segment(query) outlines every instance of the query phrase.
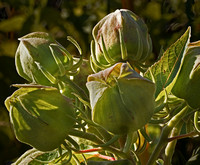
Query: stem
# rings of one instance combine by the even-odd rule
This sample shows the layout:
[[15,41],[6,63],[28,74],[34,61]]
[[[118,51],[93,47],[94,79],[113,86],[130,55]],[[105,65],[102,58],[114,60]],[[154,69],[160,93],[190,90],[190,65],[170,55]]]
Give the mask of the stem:
[[120,135],[114,135],[110,140],[103,144],[97,145],[97,147],[105,147],[111,145],[115,146],[113,143],[117,141],[117,139],[118,141],[121,136],[122,135]]
[[171,131],[183,117],[186,113],[188,109],[188,106],[187,108],[186,103],[185,103],[180,106],[181,110],[182,111],[180,111],[173,117],[171,119],[168,123],[162,130],[161,135],[159,141],[154,150],[147,164],[148,165],[153,165],[156,160],[158,157],[162,149],[166,144],[167,146],[168,141],[168,137]]
[[82,88],[81,88],[74,82],[67,77],[65,76],[61,76],[63,77],[59,77],[59,80],[66,84],[67,84],[80,96],[81,96],[82,99],[87,100],[88,100],[88,97]]
[[83,116],[84,114],[84,117],[80,116],[79,116],[82,120],[86,121],[87,124],[92,126],[95,127],[95,128],[99,133],[105,140],[107,142],[111,139],[112,139],[111,133],[110,135],[107,130],[102,127],[102,126],[95,123],[90,119],[89,119],[85,113],[78,107],[75,107],[80,111]]
[[69,135],[70,135],[86,139],[91,141],[97,144],[102,144],[103,143],[101,139],[100,139],[95,135],[90,133],[84,132],[78,130],[72,129],[74,130],[70,130]]
[[105,140],[106,142],[110,140],[112,137],[104,128],[99,125],[95,123],[91,120],[88,118],[87,117],[83,111],[82,114],[86,117],[82,117],[80,116],[81,119],[87,122],[87,124],[92,126],[96,128],[96,129],[99,133]]
[[[171,163],[172,157],[174,153],[175,148],[177,141],[177,139],[168,143],[165,149],[165,154],[164,165],[170,165]],[[182,128],[184,122],[182,121],[180,121],[173,129],[170,136],[172,137],[175,136],[179,135]]]
[[131,148],[136,136],[137,136],[137,132],[129,132],[127,135],[125,145],[124,143],[123,152],[126,153],[128,155],[128,159],[133,163],[135,163],[135,160],[138,160],[136,161],[138,165],[139,165],[138,162],[140,162],[137,155],[136,154],[132,155],[133,152],[131,152]]
[[111,161],[115,161],[115,158],[113,157],[108,156],[99,154],[95,154],[93,155],[99,158]]
[[118,139],[118,142],[121,150],[123,150],[126,140],[127,136],[127,134],[122,136]]
[[[105,143],[95,135],[90,133],[84,132],[77,130],[71,130],[69,133],[69,135],[75,136],[81,138],[83,138],[91,141],[96,144],[100,144]],[[113,147],[109,147],[105,146],[107,147],[100,147],[103,149],[111,152],[115,154],[120,156],[121,157],[126,159],[128,156],[128,155],[124,153]]]
[[[133,143],[133,136],[134,136],[132,132],[130,133],[128,133],[127,136],[125,144],[123,150],[123,152],[129,154],[131,149],[131,147]],[[134,131],[134,133],[135,133],[135,132]]]
[[200,133],[200,127],[198,123],[198,119],[199,111],[196,111],[194,114],[194,125],[196,130]]
[[77,158],[75,154],[73,154],[73,157],[77,165],[81,165],[81,163],[80,163],[78,158]]
[[79,154],[84,153],[97,152],[101,151],[103,149],[97,148],[91,148],[93,149],[88,149],[76,151],[76,153],[81,153]]
[[112,137],[105,129],[99,126],[100,127],[96,127],[96,128],[98,131],[102,136],[105,140],[106,142],[110,140]]
[[176,136],[169,138],[168,137],[168,142],[171,142],[172,141],[181,139],[194,136],[197,135],[199,135],[199,133],[195,131],[192,131],[192,132],[185,134],[181,134],[183,135]]

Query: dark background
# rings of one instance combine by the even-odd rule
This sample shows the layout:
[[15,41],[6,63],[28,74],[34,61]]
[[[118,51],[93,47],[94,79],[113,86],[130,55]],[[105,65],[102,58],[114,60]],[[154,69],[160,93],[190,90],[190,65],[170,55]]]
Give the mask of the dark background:
[[82,47],[85,58],[87,58],[90,54],[90,42],[92,38],[91,31],[94,25],[102,18],[109,13],[121,8],[126,8],[131,10],[143,19],[146,23],[149,29],[153,44],[153,53],[152,60],[156,60],[161,50],[165,50],[167,48],[173,43],[184,33],[188,26],[191,26],[192,32],[191,41],[199,40],[200,36],[200,1],[190,0],[48,0],[1,0],[0,3],[0,164],[8,164],[14,160],[27,150],[30,147],[17,141],[13,133],[9,120],[9,115],[4,105],[4,100],[16,89],[10,86],[11,84],[18,83],[25,83],[25,80],[19,77],[15,69],[14,58],[15,52],[19,43],[17,39],[28,33],[35,31],[44,31],[49,33],[55,37],[58,42],[59,42],[69,50],[73,52],[73,48],[67,41],[66,37],[70,35],[74,37]]

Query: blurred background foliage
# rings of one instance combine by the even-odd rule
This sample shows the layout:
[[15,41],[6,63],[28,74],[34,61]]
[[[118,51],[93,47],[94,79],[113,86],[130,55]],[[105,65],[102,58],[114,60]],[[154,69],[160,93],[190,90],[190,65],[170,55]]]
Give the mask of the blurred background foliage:
[[[15,138],[10,125],[8,113],[4,106],[4,102],[5,98],[12,94],[15,89],[10,87],[11,84],[18,83],[25,83],[25,80],[21,79],[17,74],[14,63],[14,57],[17,47],[19,38],[28,33],[36,31],[42,31],[47,32],[54,36],[58,42],[59,42],[72,53],[76,54],[74,47],[67,41],[66,37],[69,35],[74,37],[78,42],[83,50],[83,55],[87,58],[90,54],[90,42],[92,39],[91,31],[94,25],[102,18],[109,13],[121,8],[126,8],[131,10],[139,16],[143,18],[147,25],[153,42],[153,49],[152,60],[156,61],[159,54],[177,40],[184,32],[188,26],[192,26],[192,32],[191,41],[195,41],[200,39],[200,0],[1,0],[0,3],[0,93],[0,164],[8,164],[23,153],[30,147],[24,144],[19,143]],[[185,159],[184,155],[182,159]],[[190,141],[190,143],[195,144]]]

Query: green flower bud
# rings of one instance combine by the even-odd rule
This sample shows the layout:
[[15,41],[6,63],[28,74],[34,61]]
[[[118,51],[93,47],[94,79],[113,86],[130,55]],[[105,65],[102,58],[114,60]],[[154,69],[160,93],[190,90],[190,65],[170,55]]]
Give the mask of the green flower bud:
[[200,108],[200,100],[199,102],[200,94],[200,49],[200,42],[195,42],[197,43],[191,43],[187,52],[182,63],[181,67],[174,85],[172,89],[172,93],[178,97],[181,98],[185,99],[192,108]]
[[131,131],[135,131],[145,125],[150,119],[153,114],[154,110],[154,102],[155,84],[148,80],[142,77],[136,72],[130,68],[128,64],[124,63],[118,63],[113,66],[97,73],[89,76],[86,85],[89,91],[92,111],[92,117],[93,121],[101,125],[105,128],[112,133],[117,134],[122,134],[127,133]]
[[16,91],[9,97],[6,99],[5,104],[8,110],[10,115],[10,119],[14,129],[15,134],[17,139],[22,142],[30,145],[41,151],[49,151],[54,149],[60,146],[64,141],[70,129],[74,126],[75,122],[75,113],[71,103],[68,99],[59,93],[56,89],[52,88],[43,88],[39,89],[37,88],[21,88]]
[[76,72],[80,62],[77,62],[74,66],[74,60],[67,50],[65,49],[51,37],[48,33],[40,32],[35,32],[27,35],[19,39],[20,40],[20,44],[19,45],[16,53],[15,60],[17,71],[20,76],[31,82],[43,85],[53,85],[57,83],[57,79],[60,75],[62,78],[62,76],[72,73]]
[[147,27],[143,20],[136,15],[132,12],[128,10],[124,9],[120,9],[108,15],[98,22],[96,26],[94,27],[92,32],[94,40],[91,44],[91,54],[92,52],[91,60],[95,65],[101,68],[106,68],[117,62],[124,61],[128,61],[132,65],[143,63],[149,56],[152,51],[152,44],[150,36],[149,36]]

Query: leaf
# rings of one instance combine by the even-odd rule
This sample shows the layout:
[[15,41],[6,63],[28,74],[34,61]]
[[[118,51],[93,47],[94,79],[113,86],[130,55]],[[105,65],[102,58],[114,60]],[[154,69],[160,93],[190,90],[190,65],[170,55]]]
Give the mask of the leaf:
[[164,165],[164,161],[161,159],[159,159],[156,161],[157,165]]
[[1,54],[0,55],[4,56],[5,55],[10,57],[14,57],[18,44],[18,42],[17,41],[7,40],[3,40],[5,41],[1,42],[0,46]]
[[188,27],[187,31],[182,35],[180,39],[179,39],[165,51],[163,55],[160,60],[150,67],[144,75],[145,77],[154,81],[155,81],[156,87],[156,91],[155,96],[157,97],[160,92],[166,87],[170,84],[176,75],[179,69],[182,59],[182,58],[184,55],[188,46],[190,38],[191,29],[192,28]]
[[192,156],[188,161],[186,164],[187,165],[195,165],[200,164],[200,148],[197,148],[193,155]]
[[30,165],[42,165],[40,164],[44,161],[45,162],[49,162],[53,160],[58,156],[58,152],[55,150],[51,152],[43,152],[38,150],[34,148],[31,149],[27,151],[19,158],[18,159],[14,164],[15,165],[25,165],[23,164]]
[[7,20],[5,20],[1,22],[0,23],[0,31],[5,32],[17,31],[21,29],[26,18],[24,15],[17,15],[19,16],[15,16]]
[[188,50],[185,56],[184,57],[181,67],[174,81],[175,81],[173,87],[171,91],[174,95],[178,97],[186,100],[190,107],[191,107],[195,109],[200,107],[199,96],[200,98],[200,86],[199,88],[200,78],[200,41],[196,41],[198,42],[192,43],[189,45]]

